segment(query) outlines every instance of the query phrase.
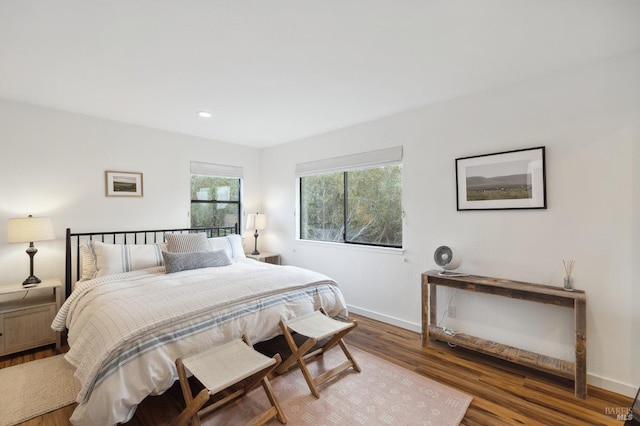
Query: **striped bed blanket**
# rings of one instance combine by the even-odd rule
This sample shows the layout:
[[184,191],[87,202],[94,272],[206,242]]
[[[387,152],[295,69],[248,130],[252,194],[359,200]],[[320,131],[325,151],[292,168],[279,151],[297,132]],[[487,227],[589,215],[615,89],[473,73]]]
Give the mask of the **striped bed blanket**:
[[146,397],[163,393],[178,379],[174,362],[176,358],[189,356],[246,334],[253,343],[270,339],[280,333],[279,320],[295,317],[324,307],[331,316],[346,317],[347,311],[343,297],[336,283],[325,275],[293,266],[278,266],[244,259],[222,267],[198,269],[165,275],[163,267],[106,276],[78,284],[55,318],[51,328],[57,331],[67,329],[70,348],[64,358],[76,368],[75,376],[83,386],[77,397],[78,406],[70,420],[75,425],[113,425],[130,420],[138,404]]

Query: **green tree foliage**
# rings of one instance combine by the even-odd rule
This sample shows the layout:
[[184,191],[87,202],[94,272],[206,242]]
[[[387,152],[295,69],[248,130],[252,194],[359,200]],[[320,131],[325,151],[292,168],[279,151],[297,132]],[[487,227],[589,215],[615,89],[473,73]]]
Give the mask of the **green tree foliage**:
[[216,177],[200,175],[191,175],[191,223],[192,227],[207,227],[230,226],[240,222],[240,179]]
[[398,247],[402,247],[402,169],[400,165],[383,167],[305,177],[301,178],[301,238],[313,240],[370,244]]
[[301,185],[301,238],[306,239],[324,241],[343,241],[344,223],[344,173],[331,173],[322,175],[303,177]]
[[355,171],[347,173],[347,241],[395,246],[402,246],[402,209],[401,198],[402,194],[401,169],[400,165]]

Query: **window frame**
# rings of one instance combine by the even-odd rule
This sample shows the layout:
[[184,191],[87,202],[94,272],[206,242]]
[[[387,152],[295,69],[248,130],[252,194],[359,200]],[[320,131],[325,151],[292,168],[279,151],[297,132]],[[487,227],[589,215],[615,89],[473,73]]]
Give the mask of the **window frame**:
[[[244,175],[243,167],[220,164],[208,163],[197,161],[190,161],[189,198],[189,223],[194,228],[192,211],[194,204],[209,204],[213,205],[226,204],[233,204],[237,205],[236,224],[239,233],[242,228],[243,213],[242,208],[243,201]],[[238,200],[219,200],[215,199],[209,200],[204,200],[192,199],[191,195],[192,189],[193,176],[198,176],[231,180],[238,180]],[[215,227],[227,225],[223,224],[211,225]],[[218,197],[216,192],[215,197]]]
[[[297,177],[297,211],[299,212],[297,223],[297,239],[300,241],[320,243],[340,244],[365,247],[376,247],[388,249],[404,249],[404,223],[402,225],[401,236],[402,240],[400,245],[396,245],[371,242],[352,241],[347,239],[348,211],[348,185],[349,180],[348,175],[351,172],[379,168],[396,165],[402,167],[402,161],[391,163],[376,166],[360,167],[353,167],[343,170],[336,170],[326,173],[307,173]],[[342,218],[343,228],[341,241],[332,241],[303,238],[303,217],[302,213],[303,197],[303,178],[308,177],[318,176],[330,173],[343,173],[343,210]],[[401,202],[401,221],[404,222],[404,211],[402,207],[402,200]]]
[[[194,204],[209,204],[213,205],[224,204],[237,204],[237,222],[238,229],[241,229],[242,211],[242,193],[243,185],[242,178],[232,177],[218,176],[204,175],[192,173],[189,177],[198,176],[204,176],[213,178],[230,179],[238,180],[238,186],[239,196],[237,201],[233,200],[223,200],[225,201],[217,200],[190,200],[190,223],[191,227],[194,227],[193,222],[193,218],[191,206]],[[215,227],[221,227],[228,226],[225,224],[215,224],[215,223],[210,226]],[[191,183],[190,181],[190,192],[191,190]]]

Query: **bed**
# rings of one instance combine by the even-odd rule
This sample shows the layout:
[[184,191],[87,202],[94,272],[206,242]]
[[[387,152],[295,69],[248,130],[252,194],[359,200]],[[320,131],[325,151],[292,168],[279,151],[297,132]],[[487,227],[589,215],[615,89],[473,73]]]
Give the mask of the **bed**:
[[77,406],[70,420],[75,425],[113,425],[130,421],[138,404],[147,396],[160,394],[170,388],[177,379],[175,358],[189,356],[246,334],[255,343],[273,338],[280,333],[278,322],[323,308],[333,317],[347,318],[346,305],[337,283],[325,275],[301,268],[263,263],[245,257],[236,227],[114,232],[74,233],[67,229],[67,298],[52,324],[54,330],[67,331],[70,349],[64,356],[76,369],[75,375],[81,384]]

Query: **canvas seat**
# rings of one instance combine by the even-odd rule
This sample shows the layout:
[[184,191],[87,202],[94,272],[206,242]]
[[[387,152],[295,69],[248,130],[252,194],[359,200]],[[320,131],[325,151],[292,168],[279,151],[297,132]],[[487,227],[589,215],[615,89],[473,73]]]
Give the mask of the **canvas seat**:
[[[177,358],[176,363],[181,387],[185,401],[186,407],[174,421],[174,425],[186,425],[190,423],[197,426],[201,425],[199,416],[204,416],[233,400],[247,393],[261,382],[271,404],[270,408],[250,421],[249,425],[261,425],[276,417],[282,424],[286,423],[286,418],[274,394],[270,383],[267,377],[281,362],[280,354],[276,354],[272,359],[254,350],[245,334],[242,339],[238,339],[196,355],[183,359]],[[188,371],[205,387],[193,398],[187,376]],[[228,389],[229,394],[211,404],[203,410],[200,409],[215,395]]]
[[[312,394],[318,399],[320,395],[317,387],[351,367],[357,372],[361,371],[360,367],[349,351],[343,339],[344,336],[357,326],[357,322],[343,322],[330,318],[323,309],[286,321],[280,320],[280,326],[292,353],[275,371],[280,374],[284,373],[296,363],[300,368]],[[340,346],[346,357],[347,361],[312,378],[307,366],[307,361],[319,356],[336,345]],[[306,337],[305,341],[298,347],[292,333],[293,332]],[[319,342],[321,342],[320,346],[309,353]]]

